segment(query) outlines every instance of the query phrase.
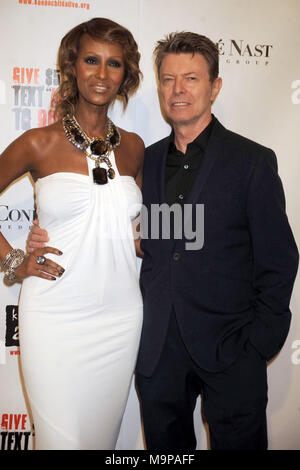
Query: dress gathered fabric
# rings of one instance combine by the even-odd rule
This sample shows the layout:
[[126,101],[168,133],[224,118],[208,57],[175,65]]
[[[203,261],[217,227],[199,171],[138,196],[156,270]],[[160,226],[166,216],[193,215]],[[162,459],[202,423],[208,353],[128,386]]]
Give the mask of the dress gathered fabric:
[[119,176],[113,152],[109,157],[116,172],[115,178],[104,185],[98,185],[93,182],[92,171],[95,163],[87,157],[89,175],[67,172],[54,173],[38,180],[36,184],[36,203],[40,226],[48,231],[49,239],[48,245],[57,248],[64,253],[60,256],[46,254],[47,258],[53,259],[65,269],[64,275],[54,281],[31,276],[23,281],[19,304],[20,348],[23,375],[35,428],[36,449],[71,450],[115,449],[135,366],[142,324],[142,299],[140,291],[132,225],[133,220],[141,209],[141,192],[131,176]]

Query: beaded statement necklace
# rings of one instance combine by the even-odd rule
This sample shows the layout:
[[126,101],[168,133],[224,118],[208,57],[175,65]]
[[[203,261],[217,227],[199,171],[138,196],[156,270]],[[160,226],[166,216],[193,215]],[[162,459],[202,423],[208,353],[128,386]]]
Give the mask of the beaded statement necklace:
[[[108,178],[113,179],[115,176],[115,172],[109,159],[110,152],[120,145],[121,136],[117,128],[109,118],[107,118],[107,129],[105,139],[96,137],[90,138],[82,129],[76,120],[74,116],[66,115],[62,120],[63,126],[67,139],[78,149],[84,152],[85,155],[95,161],[95,167],[93,170],[93,179],[95,184],[102,185],[108,183]],[[108,168],[107,170],[99,165],[104,162]]]

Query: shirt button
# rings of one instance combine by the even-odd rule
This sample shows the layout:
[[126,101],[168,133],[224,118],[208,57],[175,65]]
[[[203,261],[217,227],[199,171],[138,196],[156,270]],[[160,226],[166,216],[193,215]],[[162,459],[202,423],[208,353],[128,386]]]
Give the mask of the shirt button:
[[184,166],[184,169],[188,169],[189,167],[188,163],[187,165],[186,163]]
[[179,199],[183,200],[184,199],[184,195],[181,194],[177,197],[179,197]]
[[180,258],[180,253],[176,252],[174,252],[173,255],[173,259],[174,261],[178,261]]

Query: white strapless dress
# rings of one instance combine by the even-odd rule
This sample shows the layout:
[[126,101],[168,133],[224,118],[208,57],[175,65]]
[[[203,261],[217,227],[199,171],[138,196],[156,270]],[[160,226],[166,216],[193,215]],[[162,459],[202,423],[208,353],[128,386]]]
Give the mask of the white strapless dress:
[[36,277],[27,278],[23,283],[20,296],[19,309],[20,344],[22,370],[35,428],[36,449],[114,449],[117,440],[135,365],[142,323],[142,299],[139,287],[138,269],[131,223],[141,208],[141,192],[132,177],[118,175],[113,154],[111,160],[116,172],[115,178],[102,186],[94,184],[92,176],[93,161],[88,158],[89,176],[68,172],[55,173],[38,180],[36,184],[36,202],[40,226],[46,229],[49,235],[49,245],[58,248],[63,252],[63,256],[45,255],[65,267],[65,273],[54,282]]

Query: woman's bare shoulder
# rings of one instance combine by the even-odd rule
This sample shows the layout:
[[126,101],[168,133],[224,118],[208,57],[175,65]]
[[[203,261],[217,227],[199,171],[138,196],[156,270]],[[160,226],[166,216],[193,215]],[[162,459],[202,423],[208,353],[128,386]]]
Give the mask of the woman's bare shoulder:
[[22,134],[18,139],[20,143],[25,144],[33,151],[36,151],[40,153],[50,146],[54,143],[61,137],[62,127],[60,122],[54,122],[56,123],[44,127],[31,129]]
[[51,144],[57,137],[59,133],[59,123],[54,123],[56,124],[41,128],[35,128],[28,130],[23,133],[12,142],[8,146],[2,153],[1,158],[5,160],[7,159],[24,160],[24,164],[30,165],[36,158],[36,156],[41,155]]
[[132,154],[137,155],[141,158],[143,158],[145,149],[145,146],[143,141],[141,137],[137,134],[133,132],[130,132],[120,128],[118,128],[120,132],[122,141],[122,143],[128,147],[128,149]]

